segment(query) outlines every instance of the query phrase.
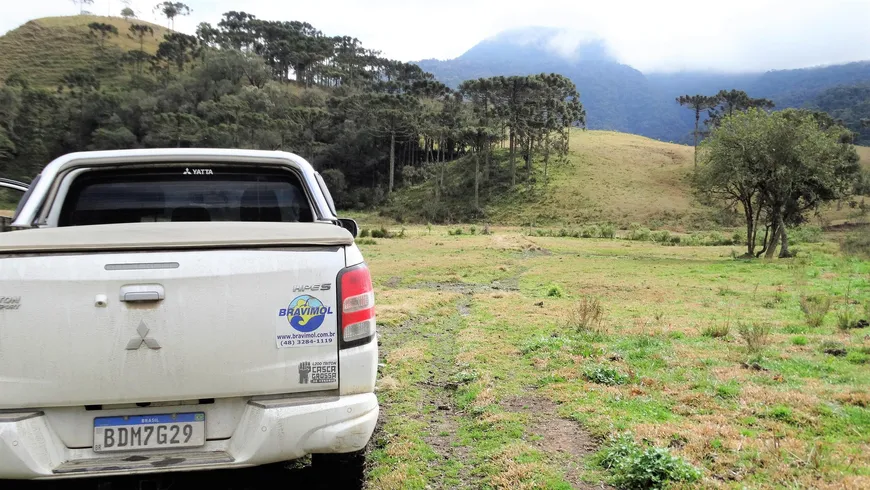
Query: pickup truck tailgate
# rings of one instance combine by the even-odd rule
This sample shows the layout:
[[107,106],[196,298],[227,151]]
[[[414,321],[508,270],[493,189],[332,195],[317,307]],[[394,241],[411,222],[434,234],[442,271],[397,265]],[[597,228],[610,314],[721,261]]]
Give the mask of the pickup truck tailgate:
[[[235,223],[237,239],[225,243],[197,228],[198,223],[135,224],[152,227],[159,251],[127,251],[128,246],[99,235],[113,233],[131,225],[107,225],[75,228],[76,237],[83,233],[107,244],[99,253],[83,251],[89,245],[45,247],[42,239],[16,238],[14,245],[0,243],[0,309],[0,409],[168,401],[328,390],[338,388],[338,342],[336,276],[346,263],[341,239],[327,239],[336,227],[319,225],[327,238],[309,232],[306,239],[294,242],[290,232],[286,241],[293,246],[281,247],[276,236],[262,233],[262,246],[250,239],[256,228]],[[72,228],[14,232],[7,236],[44,232],[74,232]],[[246,230],[250,233],[246,247],[238,246]],[[294,225],[272,224],[292,230]]]

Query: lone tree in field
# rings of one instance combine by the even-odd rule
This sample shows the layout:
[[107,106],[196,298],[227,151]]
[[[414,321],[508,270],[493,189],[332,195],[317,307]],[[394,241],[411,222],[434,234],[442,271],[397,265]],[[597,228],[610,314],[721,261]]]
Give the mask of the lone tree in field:
[[123,9],[122,8],[121,15],[128,23],[131,18],[135,18],[137,17],[136,13],[132,8],[128,6]]
[[[818,209],[823,203],[843,198],[850,192],[859,173],[858,156],[851,142],[851,134],[847,129],[820,115],[808,111],[791,109],[772,113],[756,108],[723,117],[701,147],[701,160],[695,179],[696,189],[703,197],[742,209],[746,220],[747,256],[752,257],[763,254],[768,258],[772,258],[778,245],[781,241],[780,257],[789,257],[787,226],[796,226],[806,220],[807,213]],[[761,225],[766,227],[762,251],[755,254],[756,240]]]
[[677,98],[676,102],[693,110],[695,114],[695,125],[693,134],[694,138],[694,145],[695,150],[694,163],[697,168],[697,148],[699,136],[699,125],[701,112],[710,109],[718,105],[719,101],[715,96],[712,97],[698,94],[700,95],[684,95]]
[[85,5],[92,5],[94,2],[94,0],[71,0],[73,4],[79,6],[79,15],[83,15],[85,12],[84,7],[85,9]]
[[165,1],[154,6],[154,11],[159,11],[166,17],[170,24],[170,28],[174,30],[174,19],[178,16],[184,16],[189,15],[192,11],[189,6],[181,2],[173,2]]

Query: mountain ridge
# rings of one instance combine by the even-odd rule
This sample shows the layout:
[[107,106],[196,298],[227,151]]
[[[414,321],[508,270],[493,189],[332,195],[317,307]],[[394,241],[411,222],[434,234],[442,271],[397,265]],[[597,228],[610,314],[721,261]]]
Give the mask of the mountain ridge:
[[[870,82],[870,60],[793,69],[770,70],[761,72],[734,73],[700,70],[644,73],[609,56],[598,57],[564,56],[550,49],[552,37],[559,32],[555,29],[530,28],[525,30],[507,31],[482,41],[458,57],[451,60],[421,60],[416,63],[444,83],[455,88],[464,80],[495,76],[525,75],[544,72],[557,72],[575,81],[587,114],[587,124],[590,129],[611,130],[631,133],[666,141],[689,142],[695,120],[690,111],[676,104],[675,99],[681,95],[696,94],[714,95],[721,90],[741,89],[754,97],[764,97],[773,100],[777,108],[798,107],[817,107],[817,98],[830,88]],[[592,52],[609,52],[605,41],[592,36],[574,46],[574,53],[588,49]],[[510,39],[513,32],[521,32],[523,39]],[[530,40],[533,33],[542,36],[536,40]]]

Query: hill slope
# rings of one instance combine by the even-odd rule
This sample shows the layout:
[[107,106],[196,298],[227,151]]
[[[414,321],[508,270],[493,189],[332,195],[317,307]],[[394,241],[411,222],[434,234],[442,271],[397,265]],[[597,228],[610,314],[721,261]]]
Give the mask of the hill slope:
[[[530,192],[522,186],[511,190],[502,185],[493,189],[485,184],[480,187],[486,222],[511,225],[570,226],[592,223],[611,222],[623,227],[635,222],[654,228],[667,227],[675,230],[718,228],[726,224],[739,224],[739,217],[722,216],[718,211],[701,205],[693,199],[688,177],[693,169],[693,149],[689,146],[663,142],[640,136],[616,132],[575,130],[571,133],[569,161],[565,164],[551,166],[548,183],[544,185],[540,162],[536,162],[536,188]],[[442,211],[437,216],[432,210],[437,209],[434,188],[431,181],[398,191],[382,214],[407,220],[442,220],[462,221],[473,218],[467,215],[473,193],[473,162],[461,160],[450,165],[445,173],[446,192],[441,198]],[[857,147],[864,167],[870,170],[870,147]],[[829,210],[825,215],[831,219],[845,219],[851,210],[845,207],[839,211]],[[509,182],[509,177],[503,173],[495,177]],[[502,173],[507,166],[502,162]]]
[[128,22],[122,18],[86,15],[43,18],[30,21],[0,37],[0,80],[4,80],[13,73],[19,73],[35,85],[49,87],[57,86],[64,74],[75,69],[86,68],[101,72],[101,81],[112,81],[110,58],[101,53],[95,40],[89,37],[88,23],[99,22],[115,25],[120,35],[110,37],[106,42],[107,51],[118,53],[139,49],[139,41],[130,38],[128,34],[130,23],[149,25],[154,31],[154,36],[146,36],[144,40],[144,51],[153,54],[167,29],[160,26],[136,19]]

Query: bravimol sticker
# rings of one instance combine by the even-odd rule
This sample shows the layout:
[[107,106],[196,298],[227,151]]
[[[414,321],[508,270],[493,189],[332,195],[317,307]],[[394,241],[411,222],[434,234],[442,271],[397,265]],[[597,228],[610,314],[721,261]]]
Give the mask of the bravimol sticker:
[[337,340],[333,308],[324,304],[320,299],[312,295],[304,294],[295,297],[286,307],[279,310],[276,332],[277,348],[284,348],[333,345]]

